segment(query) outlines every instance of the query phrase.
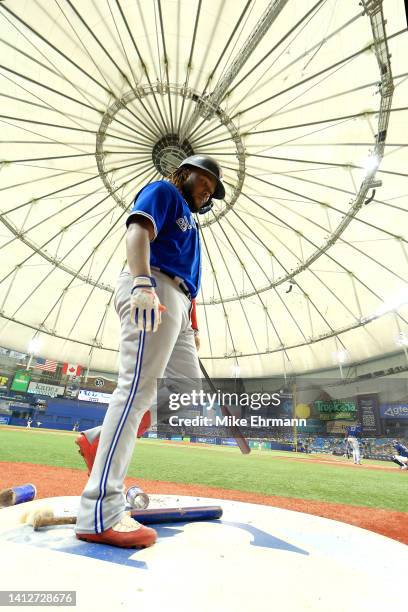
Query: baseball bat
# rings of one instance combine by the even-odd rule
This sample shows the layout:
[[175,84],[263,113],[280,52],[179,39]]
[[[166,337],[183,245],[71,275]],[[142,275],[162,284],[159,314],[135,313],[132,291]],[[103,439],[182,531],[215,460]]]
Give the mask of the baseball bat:
[[[130,516],[135,520],[145,525],[166,523],[183,522],[203,521],[219,519],[222,515],[222,508],[219,506],[197,506],[195,507],[185,507],[132,510]],[[25,521],[33,526],[35,532],[42,527],[48,527],[60,525],[65,525],[76,524],[77,516],[70,516],[56,517],[51,509],[39,509],[28,516]]]
[[43,517],[39,516],[34,519],[33,523],[33,527],[35,531],[39,530],[41,527],[63,525],[76,524],[77,517],[73,516],[62,517],[48,516]]
[[[251,448],[249,447],[248,443],[240,430],[238,426],[231,426],[226,428],[231,434],[231,435],[235,440],[242,454],[248,454],[251,452]],[[217,393],[216,389],[205,368],[201,360],[199,359],[200,368],[205,378],[213,393]],[[223,416],[231,417],[232,415],[229,409],[225,406],[220,406],[221,411]]]
[[36,494],[36,488],[34,484],[29,483],[22,485],[8,488],[0,491],[0,508],[10,507],[11,506],[31,501],[35,498]]
[[164,523],[183,522],[202,521],[219,519],[222,515],[222,508],[219,506],[198,506],[194,507],[165,508],[157,509],[139,509],[131,511],[131,517],[144,525]]

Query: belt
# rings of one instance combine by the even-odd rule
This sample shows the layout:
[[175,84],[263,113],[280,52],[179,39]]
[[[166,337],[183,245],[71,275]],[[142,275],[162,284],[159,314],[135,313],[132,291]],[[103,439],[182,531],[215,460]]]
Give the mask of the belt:
[[167,276],[175,282],[175,283],[181,290],[187,298],[191,301],[192,297],[190,292],[184,280],[179,277],[168,272],[162,269],[153,267],[152,265],[152,268],[157,270],[161,272],[163,274]]

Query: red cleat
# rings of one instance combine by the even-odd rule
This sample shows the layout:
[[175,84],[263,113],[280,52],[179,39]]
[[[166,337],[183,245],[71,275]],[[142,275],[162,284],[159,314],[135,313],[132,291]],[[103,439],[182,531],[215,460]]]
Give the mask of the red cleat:
[[90,442],[82,432],[75,440],[75,444],[79,447],[78,451],[84,459],[88,469],[88,476],[90,475],[94,462],[99,442],[99,437],[95,439],[93,443]]
[[[94,462],[99,442],[99,437],[95,439],[91,444],[84,434],[82,433],[76,438],[75,443],[79,447],[78,451],[84,459],[88,469],[88,476],[90,475]],[[151,420],[150,411],[145,411],[138,428],[137,437],[142,437],[144,433],[148,430],[151,424]]]
[[149,410],[144,413],[138,428],[137,435],[138,438],[142,437],[145,432],[150,428],[151,424],[151,417],[150,412]]
[[109,529],[99,534],[92,533],[86,534],[76,533],[77,539],[93,543],[100,543],[123,548],[146,548],[154,544],[157,538],[157,534],[154,529],[144,526],[132,519],[127,512],[122,517],[121,521]]

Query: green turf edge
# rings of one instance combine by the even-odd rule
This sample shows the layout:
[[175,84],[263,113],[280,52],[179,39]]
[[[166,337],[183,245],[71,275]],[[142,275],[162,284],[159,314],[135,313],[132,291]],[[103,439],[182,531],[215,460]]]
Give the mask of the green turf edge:
[[[406,491],[408,484],[408,473],[397,471],[366,470],[354,467],[294,460],[295,455],[289,452],[286,457],[281,452],[254,451],[248,456],[243,456],[236,448],[173,444],[161,441],[143,439],[138,441],[128,471],[128,476],[139,478],[208,486],[271,495],[379,508],[408,512],[408,498]],[[0,429],[0,461],[11,462],[26,462],[43,465],[81,469],[86,469],[74,443],[76,434],[72,432]]]

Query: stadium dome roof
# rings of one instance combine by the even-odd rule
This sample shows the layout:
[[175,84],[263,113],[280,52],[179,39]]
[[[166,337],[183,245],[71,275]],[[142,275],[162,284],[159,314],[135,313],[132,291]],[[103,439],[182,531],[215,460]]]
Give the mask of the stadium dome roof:
[[1,120],[0,169],[1,210],[0,345],[26,352],[31,339],[39,340],[41,355],[106,371],[117,370],[119,323],[113,307],[113,289],[125,260],[125,218],[134,195],[146,182],[161,179],[186,155],[203,152],[217,158],[223,166],[227,197],[200,219],[203,248],[203,281],[197,307],[202,341],[200,356],[211,374],[253,376],[308,371],[332,366],[337,362],[356,362],[391,352],[407,343],[408,318],[407,151],[408,43],[403,2],[307,0],[210,1],[48,0],[0,3],[1,44]]

